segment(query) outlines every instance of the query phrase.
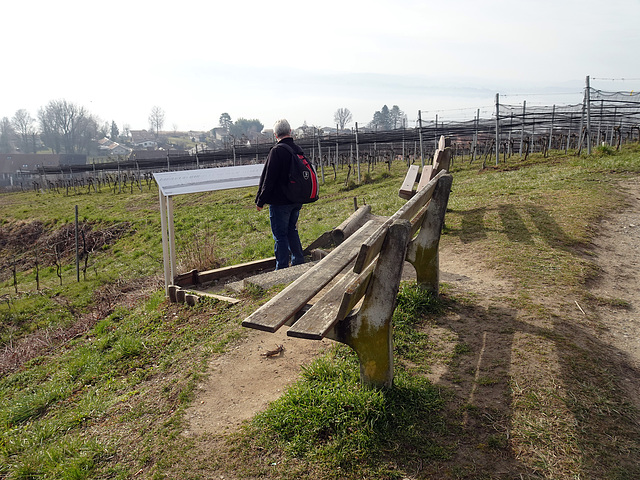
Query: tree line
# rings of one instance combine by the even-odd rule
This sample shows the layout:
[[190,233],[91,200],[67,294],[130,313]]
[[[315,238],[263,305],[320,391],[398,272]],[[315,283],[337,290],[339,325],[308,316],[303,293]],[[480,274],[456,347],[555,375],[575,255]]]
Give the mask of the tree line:
[[9,153],[15,148],[24,153],[36,153],[43,147],[48,149],[57,154],[89,154],[95,140],[101,136],[107,136],[108,129],[105,125],[101,127],[98,119],[83,107],[65,100],[52,100],[38,111],[37,118],[33,118],[25,109],[18,110],[11,119],[5,117],[0,120],[0,152]]
[[[26,109],[17,110],[12,118],[4,117],[0,120],[0,153],[10,153],[14,151],[25,153],[34,153],[46,149],[56,154],[91,154],[96,148],[95,141],[105,137],[117,142],[120,138],[120,130],[115,122],[104,123],[84,107],[63,99],[51,101],[39,109],[35,119]],[[238,118],[234,122],[226,111],[219,116],[219,126],[225,129],[231,138],[253,140],[258,137],[264,128],[264,124],[257,119]],[[380,130],[389,130],[406,126],[406,114],[395,104],[391,109],[384,105],[380,110],[375,112],[368,126]],[[158,137],[165,121],[165,111],[161,108],[154,105],[149,116],[149,129]],[[333,116],[338,129],[343,130],[354,120],[349,108],[338,108]],[[127,138],[129,130],[128,125],[123,125],[123,135]]]

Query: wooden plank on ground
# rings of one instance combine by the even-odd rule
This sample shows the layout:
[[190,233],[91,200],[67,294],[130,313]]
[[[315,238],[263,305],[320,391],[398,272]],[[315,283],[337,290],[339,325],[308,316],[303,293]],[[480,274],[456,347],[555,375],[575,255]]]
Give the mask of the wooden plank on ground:
[[268,258],[244,263],[207,271],[197,272],[199,283],[205,283],[234,276],[240,276],[267,269],[274,268],[275,264],[275,257],[270,257]]
[[[319,248],[327,248],[334,244],[332,233],[330,230],[329,232],[325,232],[319,237],[315,240],[306,248],[303,251],[304,254],[307,255],[313,250]],[[275,256],[274,261],[275,263]]]
[[224,302],[234,305],[240,302],[240,300],[235,298],[217,294],[195,290],[187,290],[188,293],[199,296],[203,296],[215,299]]
[[271,332],[275,332],[294,315],[305,306],[308,301],[337,275],[356,257],[361,244],[377,229],[376,221],[370,221],[325,257],[313,268],[302,275],[269,301],[248,317],[242,322],[243,326]]
[[352,271],[348,273],[339,281],[296,322],[287,332],[287,336],[316,340],[322,339],[335,323],[344,319],[364,295],[371,279],[375,264],[371,264],[361,275]]
[[418,174],[420,168],[416,165],[411,165],[409,168],[402,185],[399,191],[399,195],[401,198],[410,199],[413,195],[413,190]]
[[354,233],[371,218],[371,205],[363,205],[354,212],[344,221],[337,227],[332,232],[333,239],[336,245],[341,243],[349,236]]

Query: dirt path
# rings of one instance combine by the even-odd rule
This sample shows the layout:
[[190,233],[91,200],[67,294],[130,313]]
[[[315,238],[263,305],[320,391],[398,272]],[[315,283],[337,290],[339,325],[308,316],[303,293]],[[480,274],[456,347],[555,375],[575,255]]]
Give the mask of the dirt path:
[[[226,433],[262,410],[299,377],[301,366],[309,363],[332,343],[327,340],[315,342],[287,337],[284,328],[277,334],[252,331],[225,355],[211,360],[209,378],[199,387],[194,404],[186,414],[191,424],[186,434]],[[481,260],[470,258],[473,250],[454,243],[442,249],[441,258],[442,280],[456,290],[473,294],[476,311],[462,313],[468,318],[452,319],[460,322],[460,330],[455,333],[471,344],[477,354],[469,358],[468,370],[473,372],[468,383],[447,381],[447,365],[433,365],[429,376],[431,380],[457,389],[464,401],[496,405],[504,403],[504,394],[499,392],[493,400],[485,390],[481,398],[476,388],[478,377],[490,369],[505,370],[519,368],[525,375],[530,367],[525,361],[514,367],[503,359],[513,357],[511,363],[517,364],[517,350],[526,348],[527,333],[504,334],[505,326],[510,321],[516,330],[523,324],[514,310],[503,303],[510,296],[513,288],[507,280],[484,268]],[[635,381],[640,363],[640,320],[637,314],[640,303],[640,284],[638,276],[640,261],[640,181],[634,180],[621,186],[628,195],[628,207],[603,221],[599,227],[601,233],[595,241],[593,251],[602,273],[590,288],[594,296],[611,299],[595,307],[579,306],[587,317],[597,315],[604,328],[599,331],[601,342],[610,344],[616,352],[624,352],[631,360],[636,373],[629,378],[629,389],[638,393],[640,387]],[[277,345],[285,346],[282,354],[268,359],[263,354]],[[436,326],[430,334],[450,337],[452,329]],[[496,318],[493,327],[487,323],[487,317]]]
[[600,305],[597,310],[605,329],[604,335],[611,345],[628,354],[635,363],[635,367],[640,368],[640,321],[638,314],[640,303],[640,181],[637,179],[620,186],[627,195],[627,207],[621,212],[602,221],[599,226],[600,235],[594,241],[597,265],[602,269],[601,274],[591,287],[591,292],[596,296],[610,299],[612,303]]
[[[274,334],[252,330],[226,354],[212,360],[209,367],[209,375],[206,381],[199,385],[194,404],[186,414],[191,426],[186,434],[223,433],[230,431],[262,410],[272,401],[278,398],[287,387],[298,379],[301,367],[309,363],[320,354],[332,342],[328,340],[316,341],[304,340],[286,336],[286,328],[282,328]],[[285,349],[279,354],[272,357],[265,356],[265,352],[273,350],[280,345]]]

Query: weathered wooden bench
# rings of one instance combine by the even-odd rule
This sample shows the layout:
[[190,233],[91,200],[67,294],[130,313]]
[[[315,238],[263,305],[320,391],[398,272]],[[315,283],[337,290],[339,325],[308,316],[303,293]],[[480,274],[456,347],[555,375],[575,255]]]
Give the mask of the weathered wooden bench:
[[270,332],[275,332],[284,325],[289,326],[287,336],[316,340],[327,338],[350,345],[359,356],[362,383],[378,387],[391,386],[393,381],[392,333],[391,322],[405,259],[414,265],[418,283],[437,295],[439,286],[439,270],[438,247],[453,177],[441,166],[448,165],[450,152],[442,137],[434,164],[424,168],[420,178],[411,167],[398,195],[410,200],[389,218],[371,216],[370,206],[361,207],[332,233],[338,246],[311,268],[243,321],[243,326]]

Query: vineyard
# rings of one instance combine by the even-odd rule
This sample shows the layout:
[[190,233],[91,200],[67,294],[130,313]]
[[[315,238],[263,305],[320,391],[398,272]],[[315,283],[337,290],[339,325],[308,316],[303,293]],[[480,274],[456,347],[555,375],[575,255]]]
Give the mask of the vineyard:
[[[419,111],[416,128],[402,128],[385,131],[355,128],[326,136],[314,128],[314,135],[296,139],[299,144],[324,175],[324,167],[333,168],[337,165],[355,165],[387,162],[391,159],[404,159],[408,164],[433,156],[440,135],[444,135],[452,140],[454,159],[482,162],[482,167],[491,162],[503,162],[515,155],[520,159],[532,153],[546,153],[551,150],[580,154],[602,145],[618,149],[622,144],[640,141],[640,93],[628,92],[607,92],[585,87],[584,101],[580,104],[556,106],[535,106],[502,104],[496,94],[495,110],[489,118],[480,118],[480,109],[473,118],[465,121],[445,122],[423,120]],[[61,190],[68,194],[71,188],[85,187],[90,191],[105,186],[121,191],[125,182],[131,187],[141,189],[152,181],[151,172],[263,163],[272,145],[271,143],[252,145],[233,145],[226,150],[202,151],[192,155],[173,155],[165,151],[158,151],[158,157],[149,159],[130,158],[114,162],[41,167],[37,172],[24,172],[25,179],[31,179],[33,188]],[[358,167],[356,182],[360,182],[360,171]],[[26,189],[27,181],[21,186]]]

